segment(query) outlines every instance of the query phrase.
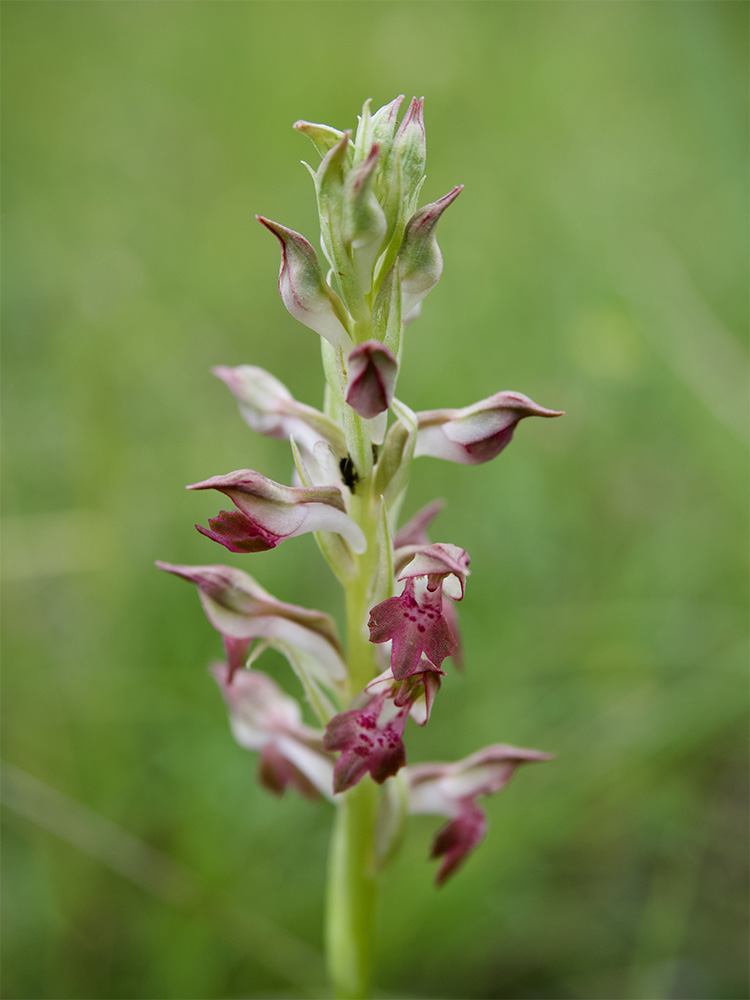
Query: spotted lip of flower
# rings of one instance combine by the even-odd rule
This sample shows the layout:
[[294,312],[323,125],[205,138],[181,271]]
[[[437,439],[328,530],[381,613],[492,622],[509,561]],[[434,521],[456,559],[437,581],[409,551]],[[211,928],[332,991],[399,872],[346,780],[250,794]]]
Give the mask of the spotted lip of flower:
[[[376,605],[370,612],[370,642],[379,643],[392,640],[391,666],[395,679],[401,680],[418,671],[423,656],[434,669],[439,669],[444,659],[452,654],[458,644],[443,614],[443,591],[454,600],[462,600],[469,561],[468,553],[458,547],[443,542],[425,546],[405,547],[417,549],[406,554],[412,558],[401,571],[398,578],[405,581],[402,594]],[[420,578],[427,578],[423,585]]]
[[554,411],[540,406],[524,394],[508,391],[502,391],[464,409],[424,411],[417,414],[418,428],[415,456],[431,456],[463,464],[480,464],[495,458],[510,442],[519,420],[529,416],[554,417],[563,415],[563,411]]
[[342,752],[334,768],[334,792],[339,793],[352,787],[368,772],[379,785],[393,775],[407,762],[402,737],[409,709],[407,705],[396,709],[388,700],[388,694],[384,692],[369,700],[364,708],[350,710],[334,716],[328,724],[323,742],[323,749]]
[[215,664],[211,671],[229,708],[231,729],[237,743],[245,749],[260,751],[259,782],[274,794],[281,795],[289,785],[306,797],[319,798],[321,794],[332,799],[333,759],[322,747],[322,732],[303,724],[299,702],[284,693],[272,679],[259,671],[243,670],[233,677],[233,672],[228,664]]
[[495,793],[504,788],[517,768],[524,763],[551,760],[554,755],[497,743],[457,762],[418,765],[405,769],[409,791],[409,810],[413,813],[447,815],[451,820],[437,833],[431,856],[444,858],[436,876],[437,885],[442,885],[450,875],[454,873],[470,853],[482,840],[486,831],[486,816],[475,800],[479,797]]
[[334,792],[342,792],[353,786],[368,772],[378,784],[396,774],[406,762],[403,734],[407,718],[410,714],[420,726],[424,726],[428,720],[435,697],[440,688],[440,674],[428,661],[423,660],[418,670],[402,681],[396,681],[389,670],[371,681],[355,702],[356,707],[334,717],[328,724],[323,742],[323,749],[342,752],[334,768]]
[[354,552],[362,553],[367,545],[360,528],[347,514],[343,496],[338,486],[288,487],[271,480],[252,470],[239,470],[227,475],[213,477],[187,487],[194,490],[215,489],[225,494],[237,507],[236,511],[221,511],[218,517],[209,519],[210,529],[195,525],[201,533],[223,545],[233,552],[257,552],[274,548],[285,539],[313,531],[336,532],[346,540]]

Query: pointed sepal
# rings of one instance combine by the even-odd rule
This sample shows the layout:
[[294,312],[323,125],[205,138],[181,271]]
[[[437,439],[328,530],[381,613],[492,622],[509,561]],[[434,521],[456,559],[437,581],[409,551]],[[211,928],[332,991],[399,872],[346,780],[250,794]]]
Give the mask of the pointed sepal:
[[531,416],[550,418],[563,415],[563,411],[554,411],[540,406],[524,394],[510,391],[503,391],[462,409],[447,409],[421,412],[417,413],[418,427],[415,456],[431,456],[463,464],[480,464],[495,458],[511,441],[516,427],[523,418]]
[[402,312],[406,322],[422,300],[438,283],[443,269],[443,259],[435,235],[436,226],[445,209],[453,202],[463,189],[463,185],[458,185],[437,201],[423,207],[410,218],[406,226],[397,262],[401,282]]
[[337,347],[348,349],[351,343],[346,327],[346,312],[341,301],[325,280],[315,250],[305,238],[296,232],[261,216],[256,216],[257,220],[276,236],[281,246],[281,264],[279,276],[279,290],[283,303],[292,316]]

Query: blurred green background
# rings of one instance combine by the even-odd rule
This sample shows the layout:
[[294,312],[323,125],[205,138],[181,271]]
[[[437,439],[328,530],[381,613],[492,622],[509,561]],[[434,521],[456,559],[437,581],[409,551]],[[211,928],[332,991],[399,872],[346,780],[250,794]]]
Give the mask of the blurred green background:
[[325,997],[321,921],[330,808],[266,796],[254,783],[255,760],[232,743],[221,702],[204,667],[221,649],[189,586],[155,571],[152,561],[229,562],[248,569],[279,598],[341,612],[339,595],[309,536],[251,558],[221,552],[192,528],[218,509],[214,497],[183,493],[183,484],[248,465],[287,482],[291,463],[285,445],[252,436],[210,366],[255,363],[275,372],[301,400],[321,402],[318,337],[289,318],[277,296],[278,246],[251,218],[259,211],[318,240],[312,184],[298,161],[316,154],[290,126],[298,117],[348,127],[368,95],[378,107],[400,92],[426,96],[429,202],[461,182],[467,189],[440,224],[446,273],[409,332],[398,394],[415,409],[465,405],[506,387],[568,412],[563,421],[527,421],[498,461],[473,469],[426,459],[415,467],[406,515],[437,495],[449,501],[432,537],[466,547],[474,570],[461,612],[468,670],[448,677],[429,727],[409,732],[410,761],[456,758],[496,740],[557,752],[556,762],[522,771],[503,794],[487,802],[490,835],[455,880],[436,893],[428,850],[439,819],[414,818],[403,851],[383,878],[377,953],[380,996],[460,998],[746,998],[746,623],[747,5],[743,3],[335,3],[3,2],[4,374],[4,998]]

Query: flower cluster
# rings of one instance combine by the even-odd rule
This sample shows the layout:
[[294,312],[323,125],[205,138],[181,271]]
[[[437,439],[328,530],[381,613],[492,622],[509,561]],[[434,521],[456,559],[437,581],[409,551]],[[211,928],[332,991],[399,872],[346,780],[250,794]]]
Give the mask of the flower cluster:
[[[384,786],[378,828],[392,831],[373,848],[385,857],[394,825],[392,788],[399,787],[410,812],[443,814],[449,821],[434,840],[433,855],[442,859],[437,878],[441,884],[485,836],[486,818],[476,799],[502,789],[520,763],[548,759],[548,754],[502,745],[490,746],[459,762],[408,766],[404,737],[409,717],[425,726],[440,691],[445,660],[462,661],[455,603],[464,600],[470,561],[467,552],[452,542],[431,542],[426,531],[442,505],[437,501],[397,528],[412,460],[426,455],[465,465],[494,459],[509,443],[522,418],[559,416],[518,392],[500,391],[470,406],[414,412],[396,396],[403,333],[442,274],[443,260],[436,239],[437,222],[463,189],[459,185],[434,202],[418,208],[426,155],[422,100],[412,99],[399,122],[402,96],[373,113],[366,102],[355,133],[301,120],[293,126],[311,140],[321,160],[311,171],[320,217],[322,258],[302,234],[259,215],[258,220],[280,243],[279,293],[288,313],[320,336],[326,387],[322,410],[298,401],[277,378],[255,365],[213,369],[237,400],[242,417],[255,432],[290,443],[295,467],[290,484],[278,483],[249,468],[213,476],[187,488],[220,492],[231,504],[197,530],[235,554],[269,550],[295,536],[310,532],[346,592],[348,632],[344,645],[329,614],[285,603],[267,592],[245,571],[222,565],[187,566],[159,563],[160,567],[196,584],[207,619],[222,637],[226,661],[211,668],[228,707],[233,735],[241,746],[260,753],[259,778],[275,794],[291,787],[308,796],[323,796],[338,805],[363,778]],[[320,728],[305,724],[301,705],[253,664],[269,646],[282,653],[296,674]]]

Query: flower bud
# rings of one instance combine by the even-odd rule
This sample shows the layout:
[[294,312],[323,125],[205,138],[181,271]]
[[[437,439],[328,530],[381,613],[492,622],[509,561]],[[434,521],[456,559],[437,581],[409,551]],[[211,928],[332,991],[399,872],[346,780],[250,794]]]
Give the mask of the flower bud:
[[321,270],[315,250],[303,236],[261,216],[255,217],[277,237],[281,245],[281,264],[278,287],[283,302],[292,316],[322,336],[334,346],[346,350],[351,342],[344,324],[346,315],[343,305],[334,291],[328,285]]
[[376,340],[370,340],[353,348],[348,358],[348,372],[349,376],[346,401],[362,418],[371,419],[388,409],[393,398],[398,370],[396,359],[388,348]]
[[402,203],[408,205],[415,197],[423,179],[426,160],[426,140],[423,113],[424,98],[413,98],[393,140],[392,153],[393,166],[399,171]]
[[381,145],[385,156],[389,153],[397,123],[398,112],[404,99],[404,94],[399,96],[376,111],[370,119],[370,140]]
[[354,552],[361,553],[366,549],[366,541],[360,528],[347,514],[343,497],[339,486],[288,487],[271,480],[252,470],[240,470],[226,475],[217,476],[186,487],[193,490],[216,489],[229,497],[238,509],[232,512],[222,511],[218,517],[209,519],[210,530],[196,525],[201,533],[223,545],[233,552],[254,552],[267,550],[275,547],[287,538],[314,531],[336,532],[346,540]]
[[378,145],[374,143],[368,156],[348,173],[345,183],[344,202],[344,220],[346,239],[350,247],[356,277],[363,292],[368,293],[372,286],[372,271],[379,254],[386,230],[386,220],[385,215],[373,192],[373,182],[380,149]]
[[417,413],[418,429],[415,456],[427,455],[463,464],[481,464],[497,456],[511,441],[515,428],[521,419],[528,416],[554,417],[563,415],[563,411],[555,411],[541,407],[522,393],[503,391],[464,409],[424,411]]
[[405,321],[421,301],[439,281],[443,268],[443,259],[435,235],[436,226],[443,212],[453,202],[463,189],[463,185],[458,185],[436,202],[426,205],[412,216],[407,224],[397,261],[401,280],[402,312]]

